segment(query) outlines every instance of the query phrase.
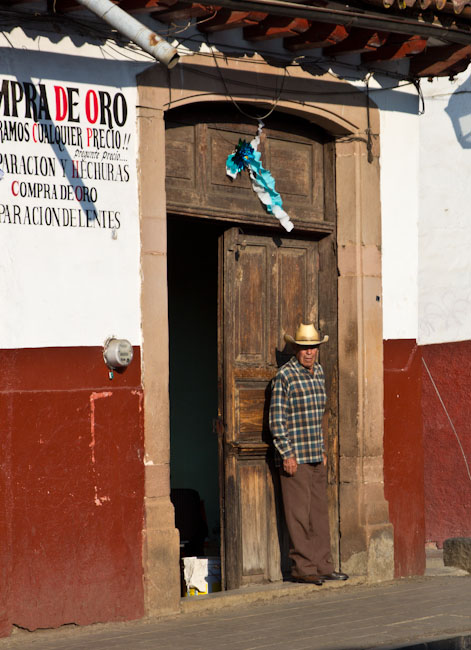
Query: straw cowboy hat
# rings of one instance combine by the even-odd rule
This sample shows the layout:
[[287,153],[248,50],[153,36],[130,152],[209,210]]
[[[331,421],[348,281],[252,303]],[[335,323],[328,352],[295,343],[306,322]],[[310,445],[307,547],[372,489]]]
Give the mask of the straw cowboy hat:
[[297,328],[294,338],[288,334],[284,334],[284,338],[286,342],[293,343],[299,345],[319,345],[328,341],[329,337],[326,334],[321,341],[321,336],[312,323],[306,324],[301,323]]

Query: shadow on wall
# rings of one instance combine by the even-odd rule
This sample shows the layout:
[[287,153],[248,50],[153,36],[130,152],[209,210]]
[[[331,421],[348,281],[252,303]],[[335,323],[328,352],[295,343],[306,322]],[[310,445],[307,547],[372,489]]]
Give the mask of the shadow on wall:
[[469,109],[469,96],[471,93],[471,75],[459,86],[458,86],[451,96],[445,111],[451,120],[457,140],[463,148],[471,148],[471,113]]

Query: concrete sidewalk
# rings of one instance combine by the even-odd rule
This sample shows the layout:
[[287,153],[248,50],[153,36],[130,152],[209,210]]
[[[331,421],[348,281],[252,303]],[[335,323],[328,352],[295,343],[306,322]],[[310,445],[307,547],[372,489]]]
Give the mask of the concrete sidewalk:
[[[414,647],[444,650],[471,648],[471,575],[436,575],[394,581],[377,585],[366,585],[354,580],[344,583],[327,583],[321,587],[286,583],[232,593],[182,599],[184,613],[171,619],[150,620],[127,623],[94,625],[88,627],[66,626],[57,630],[29,632],[17,630],[11,638],[0,640],[0,649],[67,650],[134,650],[167,649],[218,650],[222,647],[237,650],[249,650],[287,648],[291,650],[358,650]],[[465,637],[461,641],[426,644],[432,640]]]

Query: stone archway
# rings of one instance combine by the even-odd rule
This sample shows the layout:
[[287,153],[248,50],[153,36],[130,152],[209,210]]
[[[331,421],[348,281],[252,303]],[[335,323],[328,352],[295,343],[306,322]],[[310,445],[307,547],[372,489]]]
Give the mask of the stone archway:
[[[305,71],[300,70],[288,78],[277,108],[316,123],[335,137],[338,277],[339,398],[340,552],[343,569],[372,581],[393,578],[393,537],[383,485],[383,394],[380,189],[379,180],[379,113],[375,110],[370,110],[370,127],[373,133],[372,162],[368,162],[365,142],[368,125],[364,98],[347,83],[326,76],[314,79]],[[196,55],[169,74],[156,65],[140,75],[138,112],[142,271],[143,375],[145,398],[146,490],[146,516],[144,542],[144,572],[146,584],[146,609],[149,615],[177,611],[180,585],[178,570],[179,544],[169,494],[168,326],[167,320],[165,159],[164,113],[171,106],[189,105],[199,101],[223,101],[226,97],[225,85],[215,75],[209,58]],[[258,66],[252,61],[229,62],[223,69],[237,84],[237,100],[259,104],[262,109],[270,106],[272,91],[280,72],[262,63]],[[255,78],[258,83],[256,97],[250,80]]]

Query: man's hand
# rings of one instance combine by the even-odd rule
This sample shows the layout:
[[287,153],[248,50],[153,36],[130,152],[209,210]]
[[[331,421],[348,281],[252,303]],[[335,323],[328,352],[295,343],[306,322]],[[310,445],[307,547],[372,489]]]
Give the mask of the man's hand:
[[297,462],[295,457],[293,456],[294,457],[290,457],[283,460],[283,468],[285,472],[286,473],[291,476],[294,476],[297,470]]
[[327,455],[324,451],[323,453],[323,465],[326,466],[327,464]]

